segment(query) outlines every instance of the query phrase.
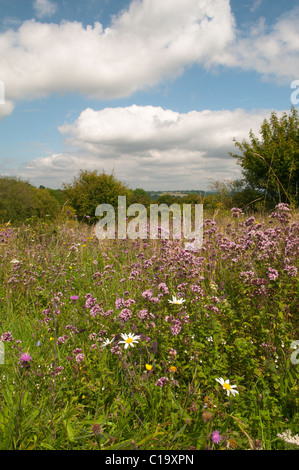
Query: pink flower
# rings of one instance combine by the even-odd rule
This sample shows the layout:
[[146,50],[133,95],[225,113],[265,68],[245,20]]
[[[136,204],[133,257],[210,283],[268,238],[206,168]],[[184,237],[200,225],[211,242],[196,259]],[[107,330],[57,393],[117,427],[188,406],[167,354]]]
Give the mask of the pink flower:
[[22,365],[20,366],[23,367],[29,366],[29,362],[33,359],[32,358],[29,354],[25,353],[21,355],[19,360],[18,363]]
[[222,437],[219,432],[220,431],[216,430],[212,432],[211,439],[213,443],[218,444],[221,442],[222,438]]
[[157,386],[163,387],[169,380],[167,377],[161,377],[161,378],[157,380],[156,385]]
[[84,354],[81,353],[75,356],[77,357],[75,358],[77,363],[80,363],[84,361]]
[[9,341],[7,342],[13,341],[13,339],[12,335],[10,331],[3,333],[1,337],[1,341]]

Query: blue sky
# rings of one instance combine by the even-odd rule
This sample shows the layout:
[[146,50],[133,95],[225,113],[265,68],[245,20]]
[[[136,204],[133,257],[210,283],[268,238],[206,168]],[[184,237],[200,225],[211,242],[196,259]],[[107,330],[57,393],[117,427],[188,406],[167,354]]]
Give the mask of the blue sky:
[[95,0],[83,2],[75,0],[0,0],[0,80],[5,90],[5,100],[0,101],[0,175],[18,176],[34,184],[58,188],[65,182],[69,182],[83,169],[112,172],[131,188],[141,187],[149,190],[208,189],[214,181],[232,180],[240,176],[240,169],[228,152],[237,151],[232,140],[247,138],[251,128],[257,134],[264,119],[269,117],[271,112],[289,112],[291,107],[291,83],[299,78],[299,8],[295,0],[162,0]]

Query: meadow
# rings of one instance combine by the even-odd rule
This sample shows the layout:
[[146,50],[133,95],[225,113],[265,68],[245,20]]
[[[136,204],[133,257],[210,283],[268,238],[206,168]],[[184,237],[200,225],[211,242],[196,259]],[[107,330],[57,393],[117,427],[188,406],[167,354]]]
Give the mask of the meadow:
[[2,224],[0,231],[1,280],[0,289],[0,336],[5,348],[4,363],[0,365],[0,450],[7,450],[252,450],[285,450],[299,447],[299,369],[294,342],[299,340],[298,259],[299,237],[299,213],[280,203],[270,214],[245,215],[237,209],[204,215],[203,246],[199,252],[185,251],[180,241],[166,240],[98,240],[91,225],[70,218],[56,224],[30,220],[18,228]]

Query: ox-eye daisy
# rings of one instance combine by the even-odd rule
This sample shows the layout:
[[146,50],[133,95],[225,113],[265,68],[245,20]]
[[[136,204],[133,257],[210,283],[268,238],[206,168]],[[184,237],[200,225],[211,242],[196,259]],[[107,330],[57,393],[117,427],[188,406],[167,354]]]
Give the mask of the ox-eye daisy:
[[228,379],[224,381],[225,380],[221,377],[222,378],[217,378],[216,381],[220,383],[226,391],[228,396],[229,396],[231,392],[234,395],[240,393],[236,390],[234,390],[238,387],[235,385],[230,385],[229,381]]
[[172,296],[172,300],[168,300],[169,303],[176,304],[183,304],[181,303],[185,302],[185,300],[180,298],[181,299],[177,299],[176,296]]
[[121,334],[121,336],[123,339],[123,341],[119,341],[119,343],[124,343],[125,345],[125,349],[126,349],[130,346],[134,347],[134,343],[138,343],[138,341],[140,338],[141,337],[137,335],[133,335],[131,332],[129,335],[125,334]]
[[111,340],[107,338],[106,338],[102,345],[102,347],[105,347],[112,344],[114,340],[114,338],[111,339]]

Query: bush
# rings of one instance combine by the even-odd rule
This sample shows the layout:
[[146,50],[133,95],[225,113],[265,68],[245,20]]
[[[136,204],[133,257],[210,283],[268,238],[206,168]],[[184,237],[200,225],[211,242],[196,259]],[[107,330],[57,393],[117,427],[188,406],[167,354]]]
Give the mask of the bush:
[[54,219],[57,215],[59,211],[59,204],[55,198],[51,196],[47,190],[37,188],[33,186],[28,182],[14,177],[0,177],[0,220],[5,223],[10,222],[14,224],[20,224],[29,218],[35,217],[43,219],[47,217],[47,219]]
[[97,220],[95,216],[96,207],[101,204],[110,204],[116,209],[118,205],[118,196],[127,196],[127,202],[131,203],[132,192],[121,182],[117,180],[113,174],[108,175],[104,172],[100,174],[96,171],[81,170],[79,176],[74,178],[72,184],[63,184],[67,201],[75,210],[79,220],[84,220],[87,216],[89,222],[93,223]]

